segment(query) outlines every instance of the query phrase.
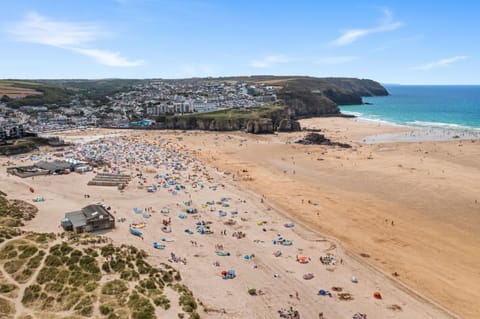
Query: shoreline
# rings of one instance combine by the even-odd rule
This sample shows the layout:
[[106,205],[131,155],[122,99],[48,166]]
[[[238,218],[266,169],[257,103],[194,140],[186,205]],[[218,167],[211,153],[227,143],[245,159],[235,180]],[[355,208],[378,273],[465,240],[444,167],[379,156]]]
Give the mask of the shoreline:
[[402,124],[380,119],[373,119],[362,116],[355,112],[347,112],[343,114],[355,116],[350,120],[381,126],[392,127],[404,129],[404,132],[388,133],[382,133],[375,135],[369,135],[364,137],[361,142],[368,144],[388,143],[411,142],[416,142],[443,141],[480,139],[480,127],[470,127],[453,124],[430,122],[418,122],[418,124]]

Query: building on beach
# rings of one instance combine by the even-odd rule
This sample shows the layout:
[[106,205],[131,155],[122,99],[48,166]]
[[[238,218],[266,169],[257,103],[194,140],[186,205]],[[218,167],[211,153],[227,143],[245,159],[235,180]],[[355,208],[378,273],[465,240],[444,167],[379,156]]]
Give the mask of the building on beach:
[[78,211],[68,212],[65,214],[65,218],[61,222],[62,227],[67,231],[72,231],[76,233],[92,232],[102,230],[115,228],[115,219],[113,215],[104,207],[96,204],[92,204],[85,207]]

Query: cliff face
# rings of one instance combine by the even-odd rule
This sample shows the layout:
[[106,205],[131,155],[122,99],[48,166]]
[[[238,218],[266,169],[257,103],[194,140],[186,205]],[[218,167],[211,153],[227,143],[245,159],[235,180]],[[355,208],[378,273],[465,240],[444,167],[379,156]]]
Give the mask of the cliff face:
[[154,128],[159,129],[201,130],[220,131],[234,131],[243,130],[250,133],[259,134],[267,134],[276,131],[297,131],[301,129],[298,121],[292,120],[287,108],[283,107],[276,107],[262,113],[260,116],[254,117],[248,112],[243,115],[232,115],[218,116],[218,114],[213,113],[210,115],[207,113],[196,115],[166,117],[163,121],[156,124]]
[[315,78],[304,77],[300,78],[290,78],[276,83],[283,86],[278,95],[278,97],[284,101],[293,117],[297,118],[306,117],[324,116],[339,115],[340,111],[337,105],[362,104],[362,96],[383,96],[388,95],[386,89],[377,82],[365,79],[345,78]]
[[283,90],[277,95],[279,99],[283,100],[288,109],[290,115],[294,118],[322,116],[329,114],[339,114],[340,112],[337,104],[322,94],[316,93],[312,93],[311,91],[301,90],[290,90],[292,91]]

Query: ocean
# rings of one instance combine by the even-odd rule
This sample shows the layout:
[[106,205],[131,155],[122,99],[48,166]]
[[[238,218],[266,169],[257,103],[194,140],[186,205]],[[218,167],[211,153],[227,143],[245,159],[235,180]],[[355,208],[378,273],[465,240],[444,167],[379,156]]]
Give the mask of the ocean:
[[340,106],[342,113],[355,115],[361,119],[373,121],[420,127],[442,128],[480,131],[480,86],[457,86],[391,85],[384,85],[391,95],[382,97],[364,97],[364,102],[372,104]]

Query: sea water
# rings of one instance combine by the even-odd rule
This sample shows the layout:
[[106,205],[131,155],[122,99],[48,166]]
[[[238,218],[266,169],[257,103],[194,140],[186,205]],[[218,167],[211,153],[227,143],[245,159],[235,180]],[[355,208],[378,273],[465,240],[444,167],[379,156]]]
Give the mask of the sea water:
[[480,131],[480,86],[437,86],[385,85],[390,95],[381,97],[365,97],[363,102],[368,104],[360,105],[340,106],[342,113],[355,115],[360,118],[371,121],[386,122],[403,125],[425,127],[454,129]]

